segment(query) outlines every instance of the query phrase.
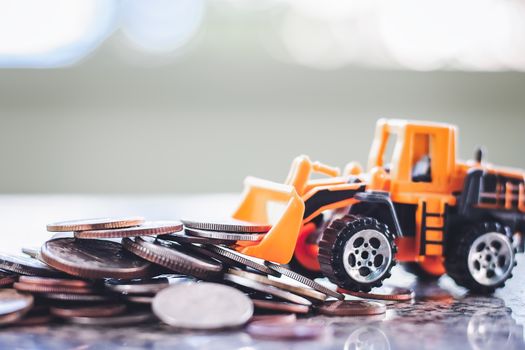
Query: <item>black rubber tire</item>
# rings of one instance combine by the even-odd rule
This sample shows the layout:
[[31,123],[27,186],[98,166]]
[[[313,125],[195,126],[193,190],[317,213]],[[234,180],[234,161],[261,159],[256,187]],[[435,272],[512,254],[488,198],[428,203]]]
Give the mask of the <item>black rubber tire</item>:
[[[478,283],[472,276],[468,267],[468,254],[471,246],[476,239],[484,234],[491,232],[497,232],[508,237],[512,245],[512,233],[509,227],[496,222],[484,222],[477,225],[464,225],[450,234],[456,239],[451,239],[447,246],[445,262],[445,266],[447,273],[457,284],[466,288],[472,293],[477,294],[492,294],[495,290],[504,286],[506,281],[512,277],[512,270],[516,264],[516,259],[511,267],[511,271],[506,278],[497,284],[489,286]],[[516,249],[514,248],[512,253],[516,254]]]
[[[391,268],[396,264],[395,255],[397,248],[394,242],[394,238],[389,231],[388,226],[373,218],[354,215],[347,215],[339,219],[333,220],[323,233],[319,245],[319,255],[318,257],[322,273],[332,282],[342,288],[347,290],[369,292],[372,288],[381,286],[383,280],[391,276]],[[365,229],[372,229],[382,233],[386,236],[390,244],[392,256],[391,262],[381,278],[369,283],[364,283],[356,281],[347,274],[344,268],[342,256],[345,244],[353,235]]]
[[440,275],[434,275],[429,273],[422,268],[419,263],[415,262],[402,262],[401,265],[404,269],[406,271],[416,276],[419,280],[424,281],[436,281],[442,276]]

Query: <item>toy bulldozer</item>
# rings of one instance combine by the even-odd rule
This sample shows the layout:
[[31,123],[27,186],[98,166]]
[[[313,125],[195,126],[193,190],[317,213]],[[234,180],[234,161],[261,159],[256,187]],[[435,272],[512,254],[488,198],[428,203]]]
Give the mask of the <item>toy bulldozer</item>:
[[[243,199],[233,217],[245,221],[272,224],[272,228],[260,242],[237,242],[236,249],[248,255],[283,264],[291,263],[302,272],[308,271],[312,275],[321,274],[340,287],[351,291],[367,291],[382,284],[397,261],[403,263],[408,270],[423,278],[437,278],[446,272],[458,284],[478,293],[491,293],[505,284],[516,264],[515,254],[524,250],[522,235],[525,230],[525,194],[524,175],[522,171],[494,167],[482,161],[482,151],[478,150],[474,161],[462,162],[456,159],[456,127],[445,124],[397,120],[378,120],[368,162],[368,172],[364,172],[358,163],[348,163],[342,175],[339,170],[300,156],[295,159],[285,185],[250,177],[246,178]],[[311,179],[312,172],[327,175],[319,179]]]

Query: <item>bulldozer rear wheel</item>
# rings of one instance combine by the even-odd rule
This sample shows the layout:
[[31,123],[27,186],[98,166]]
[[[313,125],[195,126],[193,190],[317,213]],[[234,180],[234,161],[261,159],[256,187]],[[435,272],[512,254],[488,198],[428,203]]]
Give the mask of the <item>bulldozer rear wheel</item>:
[[353,215],[347,215],[339,219],[335,219],[323,233],[319,245],[319,261],[322,272],[330,281],[347,290],[368,292],[374,287],[380,287],[383,280],[389,277],[391,269],[396,263],[394,258],[397,249],[394,242],[394,238],[390,233],[386,225],[373,218]]

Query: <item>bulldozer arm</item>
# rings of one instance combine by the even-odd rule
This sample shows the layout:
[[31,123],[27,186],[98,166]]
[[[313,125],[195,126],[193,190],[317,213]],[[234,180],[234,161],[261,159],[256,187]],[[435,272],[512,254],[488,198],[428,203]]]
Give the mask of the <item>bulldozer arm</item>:
[[305,207],[304,203],[298,194],[294,186],[281,184],[248,176],[245,181],[245,188],[241,202],[239,206],[232,216],[236,219],[256,223],[271,224],[272,228],[261,241],[254,245],[237,242],[237,250],[247,255],[282,264],[288,263],[293,255],[297,239],[302,223]]

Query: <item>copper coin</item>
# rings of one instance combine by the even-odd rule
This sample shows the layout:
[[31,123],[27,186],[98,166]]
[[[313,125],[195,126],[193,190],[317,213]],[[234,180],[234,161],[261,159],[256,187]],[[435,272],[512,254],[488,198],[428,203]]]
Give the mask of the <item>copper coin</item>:
[[298,340],[313,339],[322,336],[326,331],[324,324],[311,322],[299,321],[292,323],[287,323],[267,321],[251,322],[246,328],[246,331],[253,337],[264,339],[280,339],[291,340],[293,339]]
[[148,274],[151,263],[139,258],[123,249],[122,245],[116,242],[100,240],[78,240],[71,238],[62,238],[48,241],[41,247],[41,256],[44,261],[57,269],[82,278],[136,278],[144,276]]
[[288,312],[296,314],[307,314],[310,309],[308,306],[278,301],[270,300],[265,300],[251,299],[256,309],[260,309],[267,310],[282,312]]
[[58,301],[77,302],[99,302],[114,301],[115,298],[107,295],[93,294],[85,294],[63,293],[43,293],[38,295],[46,299]]
[[6,270],[12,272],[19,274],[28,275],[33,275],[51,277],[56,277],[65,276],[65,274],[59,271],[36,259],[30,257],[13,255],[4,254],[0,254],[0,269]]
[[11,325],[11,326],[20,327],[26,327],[35,326],[46,325],[52,322],[54,318],[52,315],[46,314],[42,314],[44,315],[27,315],[12,324]]
[[4,271],[0,270],[0,287],[3,287],[11,285],[16,281],[19,279],[18,275],[11,272]]
[[124,217],[120,218],[98,218],[88,219],[72,220],[52,223],[47,225],[47,231],[54,232],[69,232],[74,231],[95,230],[116,229],[137,226],[144,223],[144,218],[140,217]]
[[45,286],[67,287],[78,288],[88,288],[93,286],[92,283],[84,280],[74,279],[56,278],[33,276],[20,276],[19,282],[29,284],[33,284]]
[[337,301],[330,301],[326,302],[317,308],[319,313],[330,316],[363,316],[383,314],[386,312],[386,305],[376,302],[356,300],[351,300],[341,301]]
[[159,235],[168,234],[181,231],[183,227],[182,223],[177,221],[155,221],[153,222],[147,222],[139,226],[119,229],[94,230],[78,231],[74,233],[74,238],[85,239],[121,238],[128,237]]
[[311,301],[303,297],[287,291],[265,284],[259,282],[249,278],[243,277],[231,273],[227,273],[223,276],[225,280],[229,281],[241,286],[267,294],[269,294],[287,301],[298,304],[309,306],[312,304]]
[[215,278],[222,272],[223,268],[222,264],[214,260],[201,256],[187,252],[179,251],[183,248],[175,243],[157,240],[150,237],[136,237],[135,240],[128,238],[122,238],[123,247],[142,258],[177,272],[197,277],[203,279],[211,279]]
[[244,221],[232,219],[204,220],[196,220],[186,219],[182,221],[186,227],[195,229],[216,231],[238,233],[265,233],[269,231],[272,226],[267,224],[260,224]]
[[126,309],[126,304],[100,304],[102,305],[85,306],[77,307],[79,306],[71,307],[55,306],[50,308],[50,313],[56,316],[64,318],[77,317],[106,317],[115,316],[123,313]]
[[220,231],[206,230],[190,228],[186,228],[185,232],[187,235],[200,237],[211,239],[229,240],[238,241],[259,241],[263,239],[265,235],[264,233],[243,233]]
[[15,282],[13,286],[16,290],[24,292],[35,293],[60,293],[83,294],[91,294],[95,292],[95,290],[91,288],[81,287],[54,286],[48,285],[40,285],[32,283]]
[[32,296],[28,294],[24,294],[20,293],[14,289],[0,289],[0,324],[5,324],[12,323],[18,320],[24,316],[31,308],[33,304],[34,300]]
[[237,241],[233,240],[216,239],[194,236],[186,235],[183,230],[179,232],[165,235],[159,235],[158,238],[161,239],[174,241],[179,243],[190,244],[219,244],[230,245],[235,243]]
[[126,326],[146,323],[154,321],[155,319],[154,315],[150,312],[138,312],[134,313],[120,315],[108,317],[68,317],[66,320],[71,323],[80,325],[99,326]]
[[265,315],[255,315],[248,321],[251,322],[268,321],[274,323],[292,323],[296,321],[297,319],[296,315],[293,313],[289,314],[279,314],[275,315],[271,314]]
[[356,292],[347,290],[340,288],[337,289],[342,293],[348,294],[356,297],[368,299],[382,300],[389,301],[408,301],[414,299],[415,294],[413,290],[405,288],[384,286],[383,287],[375,288],[370,292]]
[[132,303],[136,304],[140,304],[151,305],[153,301],[154,297],[152,296],[132,295],[126,295],[124,296],[123,296],[126,301]]
[[278,264],[266,261],[265,264],[271,269],[276,271],[309,287],[327,295],[338,299],[343,301],[344,297],[342,294],[332,290],[304,276],[294,271],[288,269]]
[[307,298],[319,302],[324,302],[327,297],[326,295],[313,289],[304,287],[291,285],[275,279],[271,279],[265,276],[260,275],[240,270],[233,269],[229,269],[228,272],[239,276],[251,279],[258,282],[278,288]]

